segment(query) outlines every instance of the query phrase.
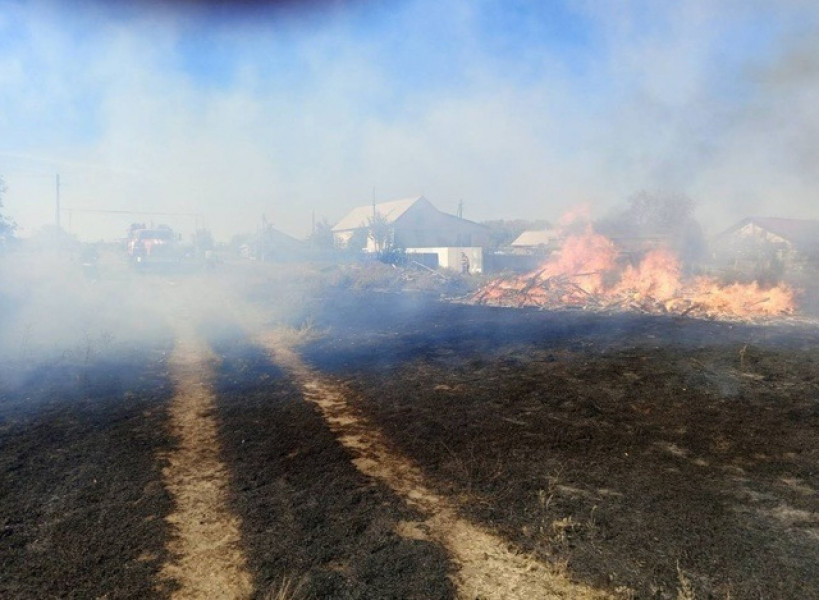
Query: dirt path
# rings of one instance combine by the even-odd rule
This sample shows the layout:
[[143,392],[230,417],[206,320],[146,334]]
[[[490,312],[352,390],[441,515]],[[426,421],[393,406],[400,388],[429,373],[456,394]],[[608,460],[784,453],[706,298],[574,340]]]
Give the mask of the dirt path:
[[188,332],[181,332],[170,360],[171,373],[176,389],[170,410],[171,428],[179,443],[178,448],[162,457],[168,464],[163,471],[164,484],[173,497],[177,509],[166,518],[176,533],[167,547],[174,560],[163,567],[162,576],[180,586],[171,597],[182,599],[246,598],[252,594],[252,585],[240,544],[240,525],[237,517],[230,512],[227,501],[228,472],[221,460],[214,410],[214,397],[211,385],[215,359],[209,349]]
[[450,501],[434,492],[426,485],[422,471],[405,457],[396,453],[381,432],[349,404],[341,388],[305,365],[298,355],[273,335],[264,335],[260,340],[275,361],[291,373],[302,388],[306,399],[316,405],[341,443],[355,455],[354,464],[363,473],[384,483],[413,506],[429,516],[424,522],[406,523],[398,530],[402,535],[432,539],[446,548],[460,568],[455,580],[460,598],[544,599],[564,598],[583,599],[611,597],[604,592],[571,582],[565,573],[510,550],[508,543],[460,517]]

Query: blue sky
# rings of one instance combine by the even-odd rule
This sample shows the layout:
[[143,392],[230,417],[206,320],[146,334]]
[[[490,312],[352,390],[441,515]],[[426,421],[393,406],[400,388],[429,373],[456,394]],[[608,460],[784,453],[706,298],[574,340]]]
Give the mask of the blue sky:
[[[270,11],[259,4],[187,3],[185,10],[144,2],[112,10],[102,3],[0,0],[0,173],[8,185],[4,210],[29,232],[54,219],[55,173],[60,172],[65,207],[201,213],[219,238],[255,229],[263,213],[278,227],[299,237],[309,232],[312,212],[333,222],[358,203],[406,197],[422,193],[441,209],[453,212],[462,198],[468,219],[556,218],[580,202],[603,214],[640,189],[666,189],[691,195],[699,204],[699,215],[713,231],[751,213],[819,219],[815,163],[819,154],[819,9],[810,0],[651,2],[647,1],[475,2],[417,0],[404,2],[313,2],[298,11],[293,3]],[[111,217],[74,216],[74,232],[88,239],[117,237],[125,224]]]

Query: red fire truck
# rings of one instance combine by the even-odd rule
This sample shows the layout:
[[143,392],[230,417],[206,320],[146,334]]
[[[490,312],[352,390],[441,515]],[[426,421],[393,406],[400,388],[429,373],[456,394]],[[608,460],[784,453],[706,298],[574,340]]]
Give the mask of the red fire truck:
[[169,227],[165,225],[160,225],[155,228],[148,228],[143,224],[134,224],[130,227],[127,245],[127,250],[131,265],[140,266],[151,264],[164,264],[180,262],[182,255],[179,245],[179,236]]

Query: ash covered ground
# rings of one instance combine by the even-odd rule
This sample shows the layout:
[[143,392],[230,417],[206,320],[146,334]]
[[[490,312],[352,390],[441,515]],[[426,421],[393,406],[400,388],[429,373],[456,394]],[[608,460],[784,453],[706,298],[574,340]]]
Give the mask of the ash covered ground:
[[[560,579],[544,579],[542,597],[695,598],[810,598],[819,585],[819,328],[793,320],[757,325],[641,315],[507,309],[444,303],[435,291],[385,293],[333,266],[244,264],[207,273],[130,273],[113,265],[92,282],[65,268],[45,281],[26,268],[3,291],[3,356],[0,383],[0,596],[12,598],[75,597],[183,597],[190,583],[181,569],[190,563],[220,567],[218,559],[185,530],[184,496],[173,473],[196,438],[175,417],[180,394],[179,337],[198,339],[191,352],[195,387],[208,389],[190,419],[214,424],[215,462],[202,490],[218,489],[211,520],[235,522],[237,539],[230,546],[250,584],[238,583],[235,594],[254,597],[363,598],[522,597],[514,572],[471,563],[463,542],[432,510],[488,535],[498,549]],[[426,500],[407,492],[400,470],[378,471],[384,456],[413,468],[411,481],[422,481]],[[344,419],[333,414],[315,395],[331,390],[344,400]],[[236,581],[226,579],[200,588],[200,598]],[[281,359],[282,346],[298,355],[303,368]],[[259,335],[269,331],[278,337],[272,351]]]

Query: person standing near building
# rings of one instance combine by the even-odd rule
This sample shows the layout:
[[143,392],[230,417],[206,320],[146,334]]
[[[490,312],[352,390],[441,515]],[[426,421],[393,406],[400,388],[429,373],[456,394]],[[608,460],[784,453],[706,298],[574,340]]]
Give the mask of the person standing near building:
[[461,252],[461,272],[464,274],[468,274],[470,269],[470,263],[469,259],[465,253],[466,252]]

